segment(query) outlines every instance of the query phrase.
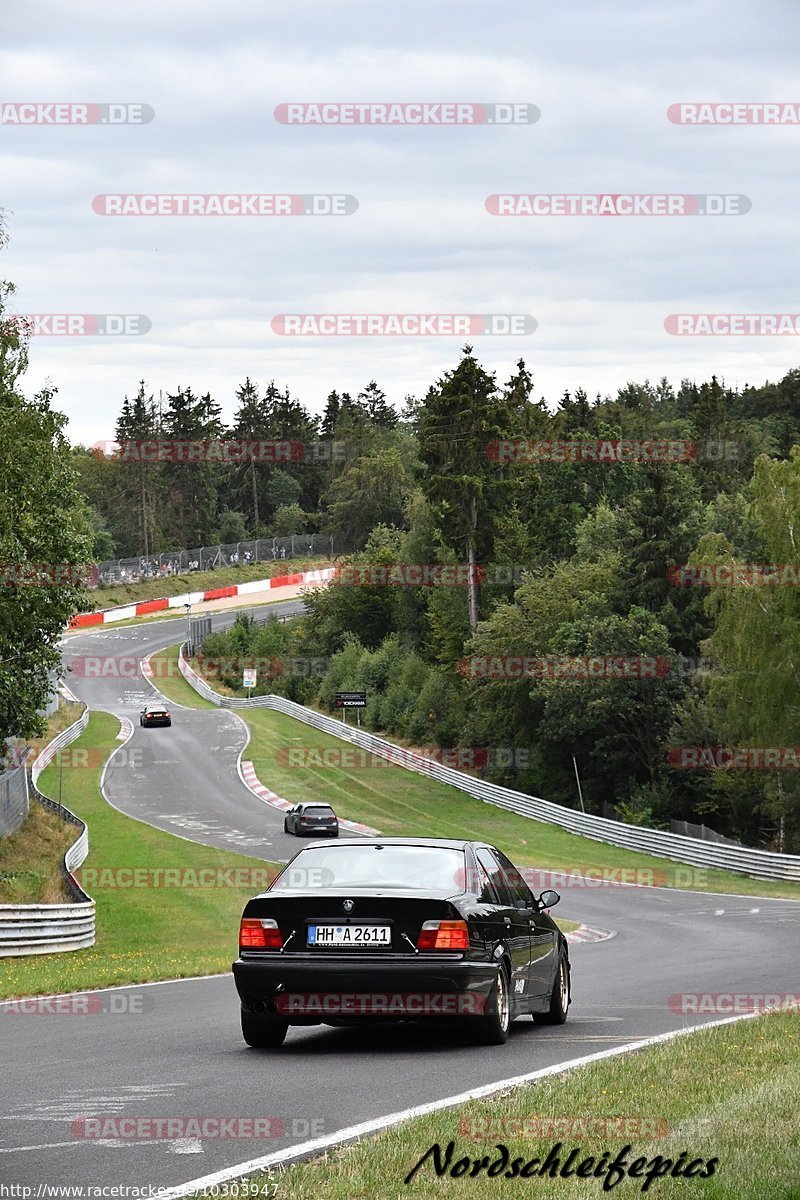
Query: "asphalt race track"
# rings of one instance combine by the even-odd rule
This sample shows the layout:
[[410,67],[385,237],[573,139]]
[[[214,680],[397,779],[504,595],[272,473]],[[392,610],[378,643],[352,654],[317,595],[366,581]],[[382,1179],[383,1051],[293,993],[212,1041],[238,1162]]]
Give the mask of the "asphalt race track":
[[[28,1185],[53,1184],[172,1186],[368,1119],[661,1032],[698,1024],[725,1014],[681,1016],[669,1002],[678,993],[786,993],[799,991],[800,903],[618,886],[565,888],[557,914],[616,932],[609,941],[571,946],[574,1001],[565,1027],[537,1027],[527,1018],[516,1023],[505,1047],[475,1047],[456,1032],[410,1026],[351,1031],[320,1027],[292,1030],[280,1051],[252,1051],[240,1039],[237,999],[231,976],[110,990],[101,994],[100,1010],[86,1015],[23,1015],[0,1005],[0,1038],[5,1098],[0,1114],[0,1182]],[[245,738],[240,723],[223,712],[182,710],[173,705],[173,729],[136,730],[128,747],[142,745],[148,754],[140,771],[108,770],[108,798],[123,811],[200,842],[279,860],[296,851],[297,841],[282,836],[282,816],[251,795],[237,778],[234,763]],[[192,1140],[96,1140],[75,1135],[73,1121],[100,1115],[122,1117],[280,1117],[284,1123],[284,1137]],[[70,636],[64,656],[101,652],[97,644],[144,656],[179,639],[185,625],[169,623]],[[68,676],[72,690],[93,706],[134,718],[153,693],[144,680],[95,682]],[[214,628],[233,620],[230,613],[215,614]]]
[[[184,639],[187,619],[179,618],[142,625],[71,634],[65,640],[63,661],[76,669],[65,675],[72,693],[91,706],[133,721],[133,735],[119,754],[112,758],[105,773],[104,790],[108,801],[121,811],[174,834],[220,848],[277,862],[292,857],[299,847],[298,840],[283,833],[283,814],[253,795],[237,776],[237,760],[247,740],[246,726],[231,710],[189,709],[168,701],[173,722],[171,727],[140,728],[138,715],[143,706],[160,698],[142,674],[131,675],[131,663]],[[106,656],[123,661],[125,677],[88,678],[81,672],[80,660]],[[302,601],[293,600],[245,611],[281,616],[302,611]],[[214,630],[230,627],[240,609],[212,613]]]

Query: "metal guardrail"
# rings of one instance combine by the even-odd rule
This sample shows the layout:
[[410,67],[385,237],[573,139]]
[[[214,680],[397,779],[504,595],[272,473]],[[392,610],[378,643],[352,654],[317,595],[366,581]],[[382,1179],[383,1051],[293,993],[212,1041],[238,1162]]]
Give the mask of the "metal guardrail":
[[0,773],[0,836],[10,835],[18,829],[27,817],[29,809],[29,797],[26,764],[21,761],[18,766]]
[[180,671],[193,688],[212,703],[227,708],[267,708],[289,715],[323,732],[341,739],[369,752],[461,790],[476,798],[520,815],[557,826],[590,839],[699,867],[720,868],[758,878],[800,882],[800,855],[785,855],[757,849],[714,843],[661,830],[650,829],[580,812],[488,782],[414,754],[372,734],[278,696],[270,695],[247,699],[222,696],[211,688],[184,659],[182,646],[178,654]]
[[37,800],[80,830],[79,836],[65,854],[62,867],[67,885],[74,898],[75,903],[19,905],[0,905],[0,957],[8,957],[71,951],[90,947],[96,942],[96,903],[79,885],[72,874],[84,861],[88,853],[88,827],[75,814],[42,794],[37,787],[38,778],[57,752],[80,736],[88,723],[89,711],[87,706],[79,719],[62,732],[40,752],[31,767],[31,789]]

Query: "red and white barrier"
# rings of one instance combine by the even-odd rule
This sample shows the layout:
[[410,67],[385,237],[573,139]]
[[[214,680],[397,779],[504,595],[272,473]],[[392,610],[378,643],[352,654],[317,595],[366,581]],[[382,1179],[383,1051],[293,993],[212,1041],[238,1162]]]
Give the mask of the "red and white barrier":
[[72,629],[117,622],[138,616],[213,600],[250,594],[270,589],[326,582],[335,575],[337,568],[331,566],[313,570],[210,589],[144,601],[91,613],[79,614],[70,620],[68,628]]

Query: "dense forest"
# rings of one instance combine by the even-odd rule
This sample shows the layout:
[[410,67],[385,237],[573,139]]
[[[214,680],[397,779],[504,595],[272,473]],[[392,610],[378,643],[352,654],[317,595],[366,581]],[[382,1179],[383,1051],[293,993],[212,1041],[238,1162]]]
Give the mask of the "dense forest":
[[[485,370],[469,346],[422,398],[409,397],[398,413],[374,380],[357,396],[331,391],[319,416],[275,384],[242,383],[229,426],[212,396],[181,389],[157,397],[143,384],[123,403],[114,429],[117,451],[68,445],[51,391],[26,402],[16,384],[26,365],[26,348],[12,324],[0,324],[0,406],[4,427],[4,516],[4,562],[80,562],[303,532],[333,535],[340,577],[312,596],[305,617],[289,624],[239,622],[229,634],[212,634],[205,655],[251,655],[264,662],[258,688],[330,709],[336,689],[367,690],[366,724],[429,752],[452,749],[491,778],[575,806],[574,757],[588,809],[659,827],[676,818],[705,823],[748,844],[800,851],[800,775],[796,747],[798,610],[796,529],[800,523],[800,370],[778,381],[733,391],[718,380],[627,384],[614,398],[567,392],[555,406],[533,397],[533,377],[521,361],[504,380]],[[4,634],[17,655],[0,674],[2,736],[31,734],[39,727],[45,670],[57,661],[57,632],[81,600],[78,578],[42,589],[20,588],[3,608]],[[196,462],[137,452],[137,447],[206,446]],[[231,461],[207,448],[258,443],[267,453]]]
[[[403,500],[415,478],[415,442],[412,426],[403,423],[373,380],[357,398],[332,391],[320,419],[272,382],[261,391],[248,377],[237,391],[235,417],[227,428],[221,419],[221,408],[208,394],[197,396],[188,388],[155,399],[142,382],[135,397],[124,400],[115,428],[115,441],[91,448],[74,447],[74,459],[95,532],[97,560],[144,555],[262,537],[279,537],[309,532],[334,534],[338,545],[362,544],[373,525],[383,521],[404,524]],[[196,461],[185,461],[190,446],[199,451]]]
[[[339,582],[313,596],[306,617],[290,626],[239,622],[230,634],[213,634],[204,653],[323,663],[321,672],[263,670],[258,687],[329,708],[336,689],[365,689],[369,696],[365,723],[416,745],[484,748],[486,775],[564,804],[577,805],[573,757],[579,766],[587,809],[658,827],[675,818],[701,822],[749,844],[800,851],[800,773],[791,759],[797,702],[798,585],[763,570],[765,564],[800,563],[794,542],[800,511],[800,370],[776,382],[733,391],[718,380],[627,384],[614,398],[566,393],[554,408],[533,397],[533,379],[522,361],[501,381],[466,346],[456,366],[396,414],[374,381],[357,397],[332,392],[319,419],[273,383],[262,392],[248,378],[239,390],[233,425],[226,427],[212,398],[181,391],[157,403],[144,387],[122,406],[116,440],[262,438],[291,439],[307,447],[302,460],[237,464],[124,461],[78,447],[72,452],[97,536],[97,558],[301,530],[333,533],[348,550]],[[645,664],[638,674],[575,674],[563,665],[621,661]],[[741,586],[725,586],[729,575],[680,570],[685,564],[762,567],[738,572]],[[740,748],[734,764],[718,748]]]

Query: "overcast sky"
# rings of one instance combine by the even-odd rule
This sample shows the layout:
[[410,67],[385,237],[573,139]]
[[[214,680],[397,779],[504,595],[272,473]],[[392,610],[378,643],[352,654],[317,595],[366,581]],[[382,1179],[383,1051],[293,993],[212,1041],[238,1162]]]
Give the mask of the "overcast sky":
[[[281,337],[270,326],[281,313],[526,313],[539,325],[528,336],[475,336],[477,355],[503,379],[522,355],[535,375],[535,393],[553,405],[565,388],[612,393],[629,380],[721,376],[732,386],[778,378],[800,360],[797,337],[673,337],[662,324],[669,313],[799,313],[796,218],[800,126],[687,126],[670,123],[665,110],[681,101],[799,101],[796,5],[790,1],[650,4],[589,0],[554,5],[535,0],[430,0],[391,4],[383,0],[166,0],[126,4],[5,0],[0,58],[0,102],[55,101],[150,104],[156,115],[148,125],[0,126],[0,197],[12,243],[0,256],[0,276],[15,281],[18,313],[145,314],[153,327],[144,337],[35,337],[24,389],[31,394],[49,379],[56,385],[73,441],[109,439],[123,397],[145,379],[151,391],[209,390],[230,417],[236,387],[247,374],[262,383],[273,378],[317,412],[331,387],[356,393],[374,377],[398,406],[457,362],[463,337]],[[275,121],[275,106],[295,101],[436,101],[529,103],[542,112],[534,124],[445,127],[294,126]],[[714,217],[495,217],[485,211],[486,196],[502,193],[738,193],[753,201],[747,215]],[[359,211],[341,217],[104,217],[91,208],[98,193],[284,193],[353,195]]]

